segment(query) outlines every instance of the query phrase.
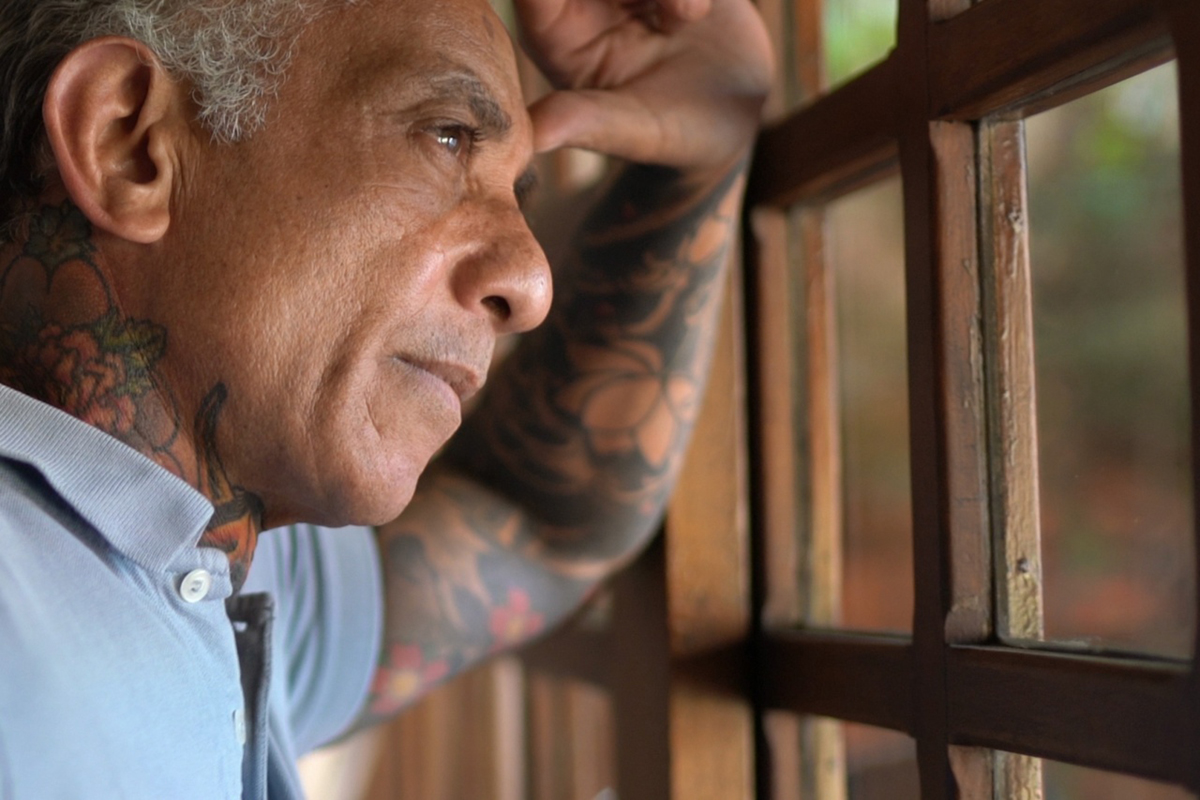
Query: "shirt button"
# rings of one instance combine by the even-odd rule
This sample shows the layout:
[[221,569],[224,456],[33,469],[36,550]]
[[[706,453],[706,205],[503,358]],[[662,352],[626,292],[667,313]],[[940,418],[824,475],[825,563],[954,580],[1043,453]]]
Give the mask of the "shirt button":
[[190,603],[197,603],[206,596],[212,584],[212,575],[204,569],[196,569],[186,574],[183,578],[179,587],[179,594],[184,601]]
[[247,731],[245,717],[243,709],[235,709],[233,716],[235,735],[237,741],[239,745],[245,745],[247,737]]

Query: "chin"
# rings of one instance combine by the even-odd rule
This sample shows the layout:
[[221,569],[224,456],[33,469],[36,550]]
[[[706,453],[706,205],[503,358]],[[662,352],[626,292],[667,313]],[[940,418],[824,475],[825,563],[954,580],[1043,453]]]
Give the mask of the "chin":
[[[290,507],[303,510],[298,519],[332,527],[351,525],[376,526],[391,522],[403,512],[413,498],[419,479],[431,460],[458,427],[459,418],[448,414],[435,404],[415,402],[407,396],[407,385],[370,381],[352,381],[346,390],[332,396],[307,427],[316,434],[303,445],[302,456],[290,463],[303,465],[300,471],[291,471],[285,457],[276,461],[275,479],[288,475],[286,486]],[[355,398],[355,394],[367,398],[366,403]]]
[[418,481],[428,462],[428,458],[418,458],[392,457],[391,462],[347,476],[333,487],[330,506],[336,509],[336,522],[321,523],[335,527],[346,525],[361,525],[376,526],[391,522],[401,514],[413,498]]
[[309,523],[335,528],[350,525],[378,526],[396,520],[412,500],[418,481],[430,458],[406,453],[393,453],[389,457],[363,458],[362,452],[328,460],[302,497],[280,497],[277,503],[265,501],[264,529],[300,522]]

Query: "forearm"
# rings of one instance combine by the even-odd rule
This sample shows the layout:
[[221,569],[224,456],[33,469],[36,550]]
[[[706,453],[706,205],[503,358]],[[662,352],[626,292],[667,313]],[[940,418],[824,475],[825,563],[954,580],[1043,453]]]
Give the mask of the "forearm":
[[582,226],[559,278],[558,297],[546,325],[525,338],[491,386],[483,404],[452,443],[445,459],[457,469],[496,489],[528,512],[546,555],[571,571],[609,568],[637,551],[654,529],[676,477],[701,400],[713,342],[724,267],[737,227],[742,181],[741,166],[704,181],[655,167],[631,166],[623,169]]
[[422,481],[406,513],[380,531],[387,606],[384,653],[363,723],[393,714],[433,686],[482,659],[539,635],[574,610],[600,580],[635,553],[653,530],[676,476],[699,405],[712,346],[724,265],[736,225],[742,175],[738,169],[702,185],[661,170],[637,167],[625,171],[590,214],[571,250],[570,276],[545,327],[527,336],[492,384],[479,409]]

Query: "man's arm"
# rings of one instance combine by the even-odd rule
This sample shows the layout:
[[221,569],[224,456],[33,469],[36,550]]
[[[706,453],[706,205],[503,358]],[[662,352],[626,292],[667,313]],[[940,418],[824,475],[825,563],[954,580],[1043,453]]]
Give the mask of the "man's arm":
[[[545,326],[526,336],[493,380],[479,408],[424,477],[403,517],[380,530],[386,586],[385,644],[367,712],[368,720],[388,716],[431,687],[488,655],[529,640],[573,611],[601,579],[633,557],[653,533],[676,477],[701,399],[715,331],[724,264],[737,227],[745,161],[761,98],[732,98],[744,116],[733,136],[728,118],[712,122],[718,141],[673,144],[673,133],[651,143],[630,133],[648,120],[608,109],[597,118],[608,130],[589,128],[586,117],[609,97],[586,97],[581,111],[577,92],[563,92],[533,109],[540,136],[558,143],[580,144],[656,162],[667,166],[627,165],[617,173],[573,240],[567,263],[557,270],[558,296]],[[697,71],[690,48],[652,58],[608,87],[601,80],[580,81],[579,63],[565,81],[571,85],[591,85],[651,108],[645,92],[620,93],[650,75],[650,93],[671,87],[661,83],[663,60],[683,61],[683,74],[666,77],[688,82],[711,102],[711,70],[729,70],[728,62]],[[715,13],[695,26],[728,25],[730,9],[754,44],[766,43],[747,0],[716,0]],[[538,36],[538,16],[550,6],[618,6],[608,0],[525,0],[526,30]],[[735,58],[761,60],[754,90],[765,93],[770,58],[764,49]],[[539,34],[559,43],[576,31],[550,28]],[[659,132],[684,129],[671,120],[648,128]],[[648,30],[655,48],[670,35]],[[572,66],[559,56],[548,72]]]

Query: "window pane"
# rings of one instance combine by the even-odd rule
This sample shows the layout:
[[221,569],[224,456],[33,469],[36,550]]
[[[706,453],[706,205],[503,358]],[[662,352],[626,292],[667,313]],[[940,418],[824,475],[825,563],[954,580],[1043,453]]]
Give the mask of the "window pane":
[[915,800],[920,797],[915,741],[906,735],[894,731],[851,723],[842,723],[846,744],[846,757],[849,800]]
[[1193,604],[1189,429],[1175,65],[1170,64],[1026,121],[1033,289],[1045,638],[1185,657],[1190,654]]
[[[567,797],[590,798],[611,797],[616,783],[615,726],[612,699],[608,694],[587,683],[531,672],[529,676],[527,703],[528,717],[530,788],[528,795],[533,800],[554,800]],[[519,763],[520,757],[514,753],[514,763]]]
[[900,178],[893,178],[830,203],[826,208],[826,259],[833,278],[837,337],[836,358],[840,402],[843,491],[843,581],[841,625],[854,629],[910,631],[913,603],[903,249],[902,199]]
[[771,767],[772,796],[780,798],[815,798],[819,800],[915,800],[920,797],[915,741],[907,735],[886,729],[846,722],[837,719],[773,711],[765,715],[764,722]]
[[828,86],[837,86],[875,63],[883,60],[896,43],[897,0],[826,0],[824,7],[824,31],[825,67]]
[[1196,797],[1181,787],[1126,775],[1081,767],[1065,763],[1043,759],[1044,800],[1187,800]]

